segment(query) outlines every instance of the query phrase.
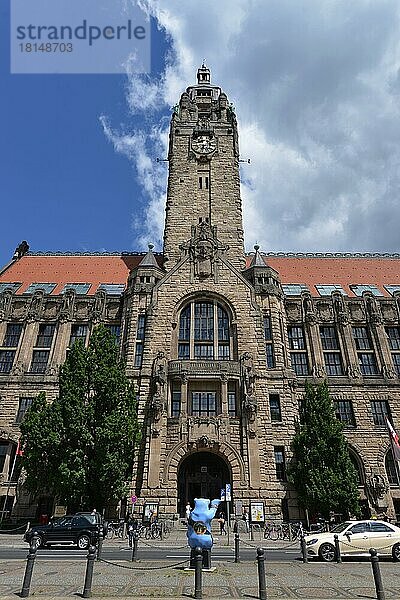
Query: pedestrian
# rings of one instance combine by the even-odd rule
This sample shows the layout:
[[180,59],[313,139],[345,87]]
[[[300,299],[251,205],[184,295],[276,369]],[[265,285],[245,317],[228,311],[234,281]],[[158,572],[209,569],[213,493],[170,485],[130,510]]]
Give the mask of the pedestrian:
[[245,524],[246,533],[249,533],[249,512],[247,508],[244,508],[242,518]]
[[225,526],[226,521],[225,516],[225,515],[222,511],[219,515],[218,521],[220,528],[220,535],[225,535],[227,534]]
[[191,511],[192,511],[191,506],[189,502],[187,502],[185,509],[186,520],[187,524],[188,524]]
[[128,531],[129,547],[132,548],[133,544],[133,539],[138,527],[138,521],[132,515],[129,520],[128,523]]

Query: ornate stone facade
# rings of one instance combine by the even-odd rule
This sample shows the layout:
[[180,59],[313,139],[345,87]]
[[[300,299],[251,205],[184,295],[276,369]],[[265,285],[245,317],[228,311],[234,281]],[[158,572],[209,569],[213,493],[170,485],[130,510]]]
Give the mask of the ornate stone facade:
[[[392,286],[400,288],[400,256],[328,255],[264,255],[256,245],[254,254],[244,254],[239,173],[238,129],[234,109],[219,87],[211,85],[209,70],[204,66],[198,71],[198,83],[184,92],[171,118],[169,168],[163,255],[153,253],[152,246],[146,255],[91,256],[40,256],[29,253],[26,243],[19,246],[12,262],[0,274],[0,433],[4,451],[2,496],[19,434],[19,423],[30,398],[45,389],[50,400],[57,394],[57,369],[65,359],[68,346],[77,336],[87,340],[93,325],[102,322],[120,330],[120,347],[127,364],[127,374],[136,382],[143,433],[130,490],[138,497],[139,511],[145,501],[157,501],[163,514],[183,513],[185,505],[197,495],[215,496],[226,483],[232,483],[233,499],[248,505],[251,500],[264,500],[267,517],[300,518],[295,492],[285,480],[284,468],[291,455],[290,445],[306,378],[317,381],[328,379],[337,415],[344,425],[352,456],[359,472],[359,488],[365,512],[400,514],[399,482],[391,457],[385,425],[386,414],[400,430],[400,301]],[[44,508],[20,493],[14,507],[15,514],[31,516]],[[53,289],[27,286],[40,278],[53,283]],[[10,485],[10,497],[15,495],[15,484]]]

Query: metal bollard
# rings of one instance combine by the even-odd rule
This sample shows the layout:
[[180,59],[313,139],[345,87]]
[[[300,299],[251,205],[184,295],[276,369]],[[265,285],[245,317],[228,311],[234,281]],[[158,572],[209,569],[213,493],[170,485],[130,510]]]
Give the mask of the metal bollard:
[[29,551],[27,558],[26,570],[25,571],[23,583],[21,591],[20,596],[24,598],[28,597],[30,593],[30,588],[33,570],[38,544],[37,545],[38,540],[37,536],[33,536],[30,544]]
[[95,546],[90,546],[88,551],[87,560],[87,565],[85,577],[84,588],[82,596],[84,598],[91,598],[92,594],[91,590],[92,586],[93,573],[96,550]]
[[99,525],[98,537],[97,552],[97,561],[100,561],[101,559],[103,543],[103,537],[101,529]]
[[253,530],[253,526],[254,525],[250,524],[250,540],[253,541],[254,539]]
[[338,535],[336,534],[334,534],[334,540],[336,555],[336,562],[338,563],[342,563],[341,554],[339,542]]
[[267,600],[266,584],[265,563],[265,553],[263,548],[257,548],[257,565],[258,569],[259,591],[259,600]]
[[240,545],[239,547],[240,542],[240,538],[239,533],[235,533],[235,557],[234,561],[235,563],[239,563],[240,561]]
[[195,582],[194,599],[202,599],[202,560],[203,562],[202,550],[200,547],[196,547],[194,552],[195,556]]
[[375,585],[377,597],[377,600],[385,600],[385,595],[381,575],[379,563],[379,558],[377,554],[377,550],[372,547],[369,551],[371,558],[371,563],[372,569]]
[[131,534],[132,546],[132,553],[131,560],[132,562],[136,562],[137,558],[138,538],[137,530],[136,532],[135,530],[132,536]]
[[308,563],[308,559],[306,545],[305,539],[303,534],[301,537],[300,543],[301,541],[301,548],[303,563]]

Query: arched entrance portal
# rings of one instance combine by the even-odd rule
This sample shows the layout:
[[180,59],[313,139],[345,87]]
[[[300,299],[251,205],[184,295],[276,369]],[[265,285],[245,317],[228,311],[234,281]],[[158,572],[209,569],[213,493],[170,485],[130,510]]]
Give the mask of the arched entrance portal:
[[231,482],[231,477],[230,470],[224,460],[219,456],[213,453],[205,451],[201,451],[193,454],[184,459],[181,464],[178,473],[178,512],[183,517],[185,513],[185,506],[188,501],[194,506],[194,498],[207,498],[211,499],[220,498],[221,490],[227,483]]

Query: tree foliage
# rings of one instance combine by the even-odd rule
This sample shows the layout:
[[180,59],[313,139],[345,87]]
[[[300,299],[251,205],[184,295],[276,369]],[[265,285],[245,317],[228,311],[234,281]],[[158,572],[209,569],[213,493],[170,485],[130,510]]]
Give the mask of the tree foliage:
[[357,487],[358,478],[356,470],[350,458],[347,443],[343,433],[343,425],[336,419],[329,393],[328,386],[325,382],[317,385],[306,383],[305,392],[301,405],[299,421],[296,425],[296,431],[292,443],[293,457],[288,469],[288,479],[294,486],[298,494],[299,503],[312,514],[320,514],[328,518],[331,511],[346,515],[359,513],[359,497]]
[[137,418],[136,400],[132,383],[127,379],[123,362],[119,358],[115,337],[105,326],[99,326],[93,331],[87,349],[79,339],[69,351],[66,361],[60,370],[59,395],[53,403],[47,403],[44,393],[39,394],[30,407],[21,426],[22,439],[24,451],[22,465],[26,473],[26,486],[32,493],[47,491],[71,509],[101,509],[125,495],[133,463],[134,449],[139,439],[139,430]]

